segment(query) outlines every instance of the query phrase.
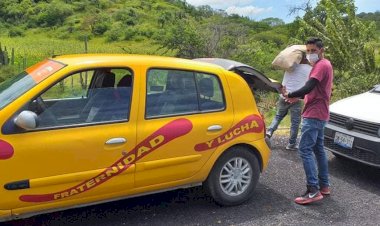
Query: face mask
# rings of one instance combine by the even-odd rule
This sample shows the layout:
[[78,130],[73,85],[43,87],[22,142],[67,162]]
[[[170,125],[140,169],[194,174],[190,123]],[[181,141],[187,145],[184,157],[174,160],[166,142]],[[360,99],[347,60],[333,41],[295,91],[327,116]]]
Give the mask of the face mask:
[[315,64],[319,59],[319,58],[318,54],[314,53],[310,54],[307,54],[306,57],[308,61],[312,64]]

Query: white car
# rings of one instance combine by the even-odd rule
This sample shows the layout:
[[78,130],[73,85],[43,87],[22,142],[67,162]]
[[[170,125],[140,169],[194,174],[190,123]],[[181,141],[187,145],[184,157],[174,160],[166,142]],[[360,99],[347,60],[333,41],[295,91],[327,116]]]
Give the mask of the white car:
[[333,153],[336,157],[344,157],[358,161],[371,166],[380,167],[380,83],[371,90],[367,92],[340,100],[330,105],[330,119],[325,129],[325,148]]

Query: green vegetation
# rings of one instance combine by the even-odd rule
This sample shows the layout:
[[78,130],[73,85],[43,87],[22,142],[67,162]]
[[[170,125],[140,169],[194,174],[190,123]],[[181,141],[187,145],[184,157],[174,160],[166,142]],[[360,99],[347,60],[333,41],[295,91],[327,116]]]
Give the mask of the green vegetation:
[[297,37],[303,39],[312,35],[320,36],[324,41],[327,48],[327,57],[331,60],[334,67],[334,80],[336,87],[335,98],[339,99],[346,96],[362,92],[369,89],[370,87],[379,82],[379,65],[376,66],[374,46],[375,41],[376,23],[373,21],[365,21],[356,16],[354,1],[350,0],[341,1],[335,0],[321,0],[314,9],[307,9],[305,16],[297,21],[302,29],[298,29]]
[[[275,18],[270,18],[258,22],[234,15],[228,16],[224,12],[214,11],[209,6],[194,7],[181,0],[150,0],[146,1],[132,0],[9,0],[2,0],[0,4],[0,43],[9,48],[15,48],[15,64],[24,65],[23,57],[27,59],[27,66],[54,54],[84,53],[84,39],[89,39],[88,52],[133,53],[175,56],[187,58],[202,57],[219,57],[245,60],[244,63],[254,65],[276,79],[281,79],[282,72],[271,70],[270,65],[273,56],[282,48],[288,44],[289,30],[282,20]],[[272,54],[268,56],[265,52],[269,48]],[[252,57],[248,54],[258,54]]]
[[[7,46],[9,52],[12,47],[15,51],[14,66],[0,66],[0,81],[22,69],[54,54],[85,53],[84,40],[88,40],[88,53],[129,53],[174,56],[187,58],[206,57],[216,57],[233,59],[253,66],[272,78],[282,81],[283,71],[271,69],[271,61],[286,45],[303,43],[308,36],[320,36],[325,40],[327,57],[333,62],[335,78],[334,100],[368,90],[379,81],[380,68],[380,12],[356,14],[354,0],[320,0],[315,8],[306,4],[304,17],[296,19],[293,23],[287,24],[277,18],[268,18],[261,21],[255,21],[236,15],[228,15],[224,12],[214,10],[207,6],[195,7],[188,4],[183,0],[12,0],[0,0],[0,42],[2,47]],[[271,94],[262,107],[270,115],[274,113],[273,107],[277,96]]]

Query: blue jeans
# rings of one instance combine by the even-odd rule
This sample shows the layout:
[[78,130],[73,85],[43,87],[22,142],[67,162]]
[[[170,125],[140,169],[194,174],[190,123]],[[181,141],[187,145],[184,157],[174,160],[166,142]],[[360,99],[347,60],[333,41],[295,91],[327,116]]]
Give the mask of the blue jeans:
[[309,185],[317,188],[322,187],[329,186],[328,162],[326,153],[324,149],[324,129],[327,121],[318,120],[318,119],[303,118],[301,130],[301,137],[299,145],[299,154],[302,159],[308,187]]
[[289,144],[296,144],[298,133],[298,131],[301,120],[302,101],[300,100],[296,102],[291,104],[286,102],[282,97],[279,97],[279,99],[277,105],[277,110],[276,115],[273,120],[267,131],[271,134],[272,134],[277,130],[278,126],[286,115],[287,115],[288,111],[290,111],[291,123],[290,133]]

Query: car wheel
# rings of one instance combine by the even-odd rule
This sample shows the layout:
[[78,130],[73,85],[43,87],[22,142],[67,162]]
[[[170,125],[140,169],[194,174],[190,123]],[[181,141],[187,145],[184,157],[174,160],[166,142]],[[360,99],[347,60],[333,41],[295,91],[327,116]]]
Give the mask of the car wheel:
[[260,170],[258,160],[254,153],[243,147],[233,147],[225,153],[218,159],[205,183],[206,188],[210,194],[218,204],[226,206],[238,205],[250,199],[253,193],[259,178]]

